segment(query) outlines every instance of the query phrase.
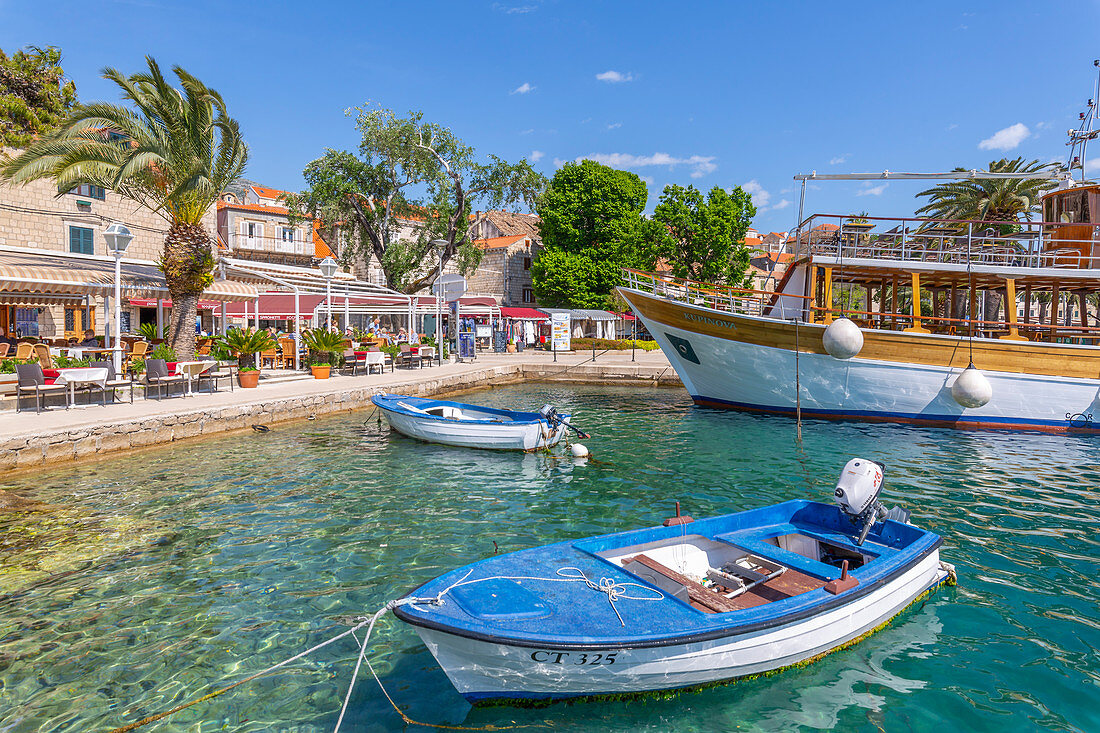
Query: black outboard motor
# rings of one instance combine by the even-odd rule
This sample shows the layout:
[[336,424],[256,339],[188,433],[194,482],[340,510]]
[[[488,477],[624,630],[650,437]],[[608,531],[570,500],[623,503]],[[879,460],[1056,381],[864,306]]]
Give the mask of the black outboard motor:
[[854,524],[861,527],[856,544],[860,546],[875,523],[888,518],[907,523],[909,511],[895,507],[888,511],[878,500],[883,485],[884,465],[878,462],[855,457],[846,464],[837,483],[834,495],[839,506]]
[[555,407],[549,404],[545,404],[537,413],[552,426],[560,424],[564,425],[578,434],[579,437],[586,439],[592,436],[576,428],[560,416]]

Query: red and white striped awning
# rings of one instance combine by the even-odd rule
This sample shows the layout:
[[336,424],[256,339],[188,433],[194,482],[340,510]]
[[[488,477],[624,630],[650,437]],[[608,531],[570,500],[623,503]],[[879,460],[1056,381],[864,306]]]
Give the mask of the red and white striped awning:
[[[23,300],[39,295],[59,296],[76,299],[82,296],[111,296],[114,291],[114,260],[110,258],[26,249],[5,248],[0,251],[0,295],[18,294]],[[154,263],[122,259],[121,268],[121,287],[123,296],[131,298],[167,298],[168,290],[163,274]],[[218,301],[253,300],[257,294],[256,288],[250,284],[233,280],[215,280],[203,293],[203,298]]]

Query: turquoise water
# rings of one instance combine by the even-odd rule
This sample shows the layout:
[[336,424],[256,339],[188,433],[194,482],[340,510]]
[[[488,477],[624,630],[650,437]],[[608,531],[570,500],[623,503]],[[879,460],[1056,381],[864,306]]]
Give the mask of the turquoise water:
[[[224,685],[332,636],[355,618],[450,568],[502,551],[659,522],[677,498],[697,518],[805,496],[828,500],[838,469],[854,454],[885,461],[888,502],[909,506],[917,523],[944,536],[943,557],[959,567],[959,588],[942,591],[863,642],[801,670],[665,699],[559,705],[538,709],[472,709],[458,696],[413,631],[389,617],[376,630],[369,656],[395,700],[416,720],[473,726],[523,724],[572,731],[872,730],[1100,730],[1100,581],[1097,576],[1097,491],[1100,486],[1100,438],[976,433],[877,425],[806,423],[804,461],[795,449],[792,420],[695,409],[681,390],[523,386],[471,394],[468,400],[497,406],[556,404],[595,436],[587,442],[597,460],[579,466],[569,459],[469,451],[419,443],[379,429],[361,412],[13,478],[0,486],[66,508],[33,515],[0,515],[0,577],[32,586],[0,597],[0,732],[109,730]],[[142,731],[331,731],[345,693],[358,648],[348,639],[283,672],[253,682]],[[343,730],[401,730],[402,723],[364,669]]]

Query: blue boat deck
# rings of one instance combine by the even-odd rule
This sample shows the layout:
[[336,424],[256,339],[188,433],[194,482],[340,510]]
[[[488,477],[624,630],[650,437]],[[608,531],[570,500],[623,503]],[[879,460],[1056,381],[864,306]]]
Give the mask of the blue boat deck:
[[[396,611],[402,620],[464,636],[528,646],[577,648],[589,645],[653,646],[742,633],[803,618],[866,593],[912,566],[940,544],[938,535],[890,520],[877,524],[860,548],[853,541],[854,527],[835,506],[806,501],[792,501],[778,505],[694,522],[685,526],[654,527],[534,548],[490,558],[447,573],[408,594],[415,597],[433,597],[445,591],[443,605],[405,605]],[[659,594],[653,586],[607,558],[619,551],[653,543],[669,543],[685,536],[699,537],[770,560],[822,582],[840,577],[839,567],[778,546],[778,540],[792,534],[826,543],[839,554],[861,555],[867,561],[850,571],[859,581],[857,588],[834,595],[820,587],[747,609],[708,614],[668,594]],[[598,585],[602,578],[625,586],[625,593],[612,606],[606,594],[561,576],[579,572]]]

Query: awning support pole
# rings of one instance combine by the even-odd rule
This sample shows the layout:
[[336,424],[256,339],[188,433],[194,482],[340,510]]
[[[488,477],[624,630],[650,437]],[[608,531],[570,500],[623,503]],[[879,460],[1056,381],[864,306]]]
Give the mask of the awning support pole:
[[296,371],[301,370],[300,358],[301,330],[300,319],[300,292],[298,287],[294,285],[294,341],[295,345],[294,362]]
[[156,302],[156,326],[158,338],[164,338],[164,307],[162,298],[158,298]]

